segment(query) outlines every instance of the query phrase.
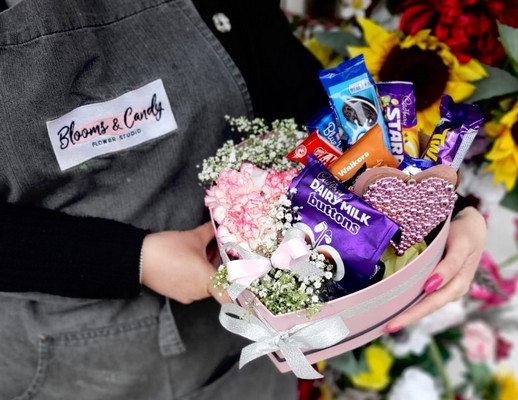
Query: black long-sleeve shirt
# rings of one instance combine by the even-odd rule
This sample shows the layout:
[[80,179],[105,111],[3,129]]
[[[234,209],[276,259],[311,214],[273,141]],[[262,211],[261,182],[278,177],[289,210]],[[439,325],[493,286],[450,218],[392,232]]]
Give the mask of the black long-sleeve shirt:
[[[140,290],[139,273],[138,269],[141,246],[147,231],[119,222],[97,218],[70,216],[64,213],[18,204],[4,203],[0,204],[0,291],[15,292],[35,291],[73,297],[96,298],[113,298],[130,297],[138,294]],[[299,123],[303,123],[328,101],[318,79],[319,64],[292,34],[286,19],[276,0],[194,0],[195,5],[203,19],[228,52],[242,73],[250,93],[255,115],[269,121],[282,118],[295,118]],[[218,20],[213,18],[217,14],[223,14],[228,18],[231,28],[218,30]],[[113,238],[107,247],[106,238]]]

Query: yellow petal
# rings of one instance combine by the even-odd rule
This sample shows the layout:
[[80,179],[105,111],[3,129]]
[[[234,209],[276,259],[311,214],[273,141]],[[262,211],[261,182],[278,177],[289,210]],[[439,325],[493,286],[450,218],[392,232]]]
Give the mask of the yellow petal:
[[491,121],[485,124],[484,123],[484,127],[488,136],[493,137],[497,137],[501,135],[505,130],[506,126],[501,124],[494,121]]
[[484,171],[494,171],[494,178],[493,178],[495,186],[497,186],[501,183],[503,183],[508,191],[510,191],[514,188],[518,174],[518,160],[513,157],[509,157],[505,159],[493,161]]
[[388,32],[382,27],[371,20],[366,18],[359,18],[357,21],[361,27],[364,35],[364,39],[370,47],[377,43],[384,42],[390,38],[390,33]]
[[515,105],[512,109],[501,117],[500,122],[510,128],[512,128],[514,124],[518,121],[518,109]]
[[364,53],[370,50],[370,48],[368,47],[363,47],[349,46],[348,45],[347,50],[351,58],[353,58],[361,54],[366,54]]
[[495,377],[500,387],[499,400],[513,400],[518,399],[518,383],[513,373],[508,370],[507,367],[501,366]]
[[329,62],[332,51],[329,47],[324,46],[314,37],[304,42],[305,47],[318,59],[324,68],[326,68]]
[[472,59],[467,63],[463,64],[459,64],[459,65],[456,69],[457,74],[459,75],[460,79],[470,81],[477,81],[486,77],[489,77],[487,73],[480,63],[473,59]]
[[367,347],[365,352],[366,361],[370,371],[365,371],[351,377],[354,384],[358,387],[373,390],[383,390],[390,382],[389,371],[394,360],[388,350],[382,346],[375,344]]
[[418,129],[426,133],[427,135],[431,135],[440,119],[440,111],[439,107],[440,99],[435,103],[426,109],[422,111],[417,111]]
[[503,180],[504,183],[506,188],[509,192],[513,190],[516,183],[516,175],[506,175]]
[[476,89],[474,85],[468,82],[460,81],[453,81],[449,80],[446,85],[445,93],[449,94],[456,103],[461,102],[469,97],[473,94]]
[[506,129],[495,141],[492,147],[488,153],[486,153],[486,158],[489,160],[497,160],[506,158],[512,156],[514,152],[518,152],[518,146],[515,144],[509,129]]
[[[365,40],[369,46],[370,50],[379,57],[383,57],[387,55],[394,46],[399,44],[399,40],[396,32],[389,32],[371,20],[365,18],[361,18],[357,20],[363,31]],[[352,50],[358,56],[358,49],[362,49],[361,53],[365,53],[366,48],[350,47],[347,48],[353,58]]]

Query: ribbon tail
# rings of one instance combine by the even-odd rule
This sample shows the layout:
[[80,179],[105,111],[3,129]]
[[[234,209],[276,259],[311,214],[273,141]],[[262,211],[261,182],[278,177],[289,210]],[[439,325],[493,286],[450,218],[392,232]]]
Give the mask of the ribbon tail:
[[229,296],[232,300],[236,300],[247,287],[236,282],[234,282],[227,288],[227,292]]
[[286,360],[291,369],[296,376],[301,379],[318,379],[324,377],[318,371],[314,369],[305,357],[302,351],[297,347],[286,343],[282,341],[279,344],[280,349]]
[[249,344],[241,350],[241,354],[239,362],[239,368],[241,368],[248,363],[262,356],[273,352],[279,350],[279,347],[275,345],[272,341],[263,341]]

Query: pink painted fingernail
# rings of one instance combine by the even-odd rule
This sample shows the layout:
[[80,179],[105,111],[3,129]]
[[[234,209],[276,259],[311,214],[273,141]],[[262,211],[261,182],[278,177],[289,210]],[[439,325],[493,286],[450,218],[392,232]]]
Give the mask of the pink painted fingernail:
[[387,327],[383,329],[383,332],[388,333],[388,334],[395,333],[401,330],[402,328],[403,327],[395,326],[397,327],[387,328]]
[[436,273],[429,277],[424,286],[424,292],[428,294],[433,292],[437,290],[442,283],[444,279],[438,274]]

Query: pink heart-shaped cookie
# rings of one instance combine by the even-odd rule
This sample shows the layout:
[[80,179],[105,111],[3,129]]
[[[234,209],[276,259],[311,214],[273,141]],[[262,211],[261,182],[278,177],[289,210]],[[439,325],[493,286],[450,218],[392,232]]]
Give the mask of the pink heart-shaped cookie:
[[356,181],[353,189],[354,193],[361,197],[373,207],[379,210],[399,224],[401,228],[401,237],[399,242],[392,241],[391,243],[398,255],[402,255],[407,249],[416,243],[421,242],[440,222],[445,220],[453,209],[457,196],[455,192],[455,185],[457,181],[457,174],[452,168],[446,165],[437,165],[415,175],[410,176],[397,169],[389,167],[383,167],[371,168],[360,175]]

